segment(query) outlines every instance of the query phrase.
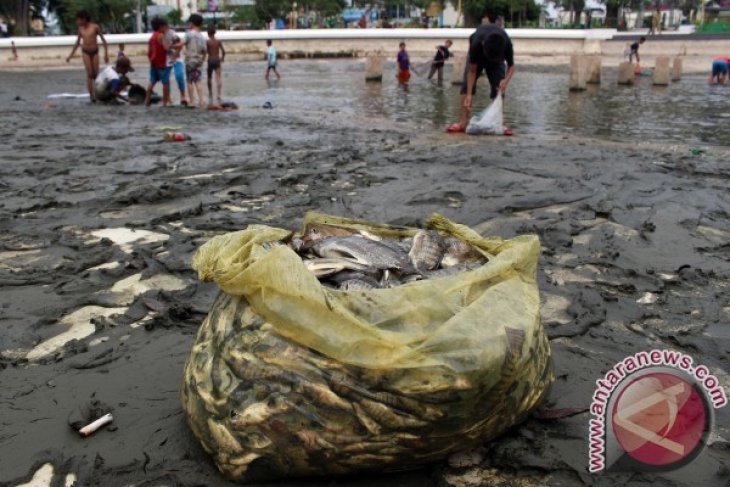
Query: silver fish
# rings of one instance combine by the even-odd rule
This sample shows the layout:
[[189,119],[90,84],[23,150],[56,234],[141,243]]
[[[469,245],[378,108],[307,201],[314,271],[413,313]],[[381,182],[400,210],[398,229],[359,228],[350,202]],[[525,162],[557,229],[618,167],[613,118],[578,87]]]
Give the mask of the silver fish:
[[444,254],[445,247],[444,239],[435,231],[420,230],[414,235],[412,246],[409,253],[409,257],[416,268],[420,271],[433,270],[438,266]]
[[369,267],[377,269],[394,269],[405,270],[413,268],[405,252],[400,252],[382,243],[359,236],[350,236],[339,238],[335,237],[327,238],[314,244],[313,249],[315,253],[321,257],[335,258],[342,257],[354,260]]
[[303,260],[305,267],[317,277],[322,277],[334,274],[349,269],[349,270],[362,271],[368,270],[368,266],[354,260],[340,257],[341,258],[322,258]]

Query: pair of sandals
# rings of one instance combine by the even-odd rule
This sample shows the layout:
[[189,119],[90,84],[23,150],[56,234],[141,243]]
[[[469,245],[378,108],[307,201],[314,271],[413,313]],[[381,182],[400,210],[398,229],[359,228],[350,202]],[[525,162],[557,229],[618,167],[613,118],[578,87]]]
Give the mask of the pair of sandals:
[[[466,127],[459,123],[455,123],[447,127],[446,131],[449,133],[465,133]],[[513,136],[514,134],[512,130],[504,126],[503,131],[503,136]]]

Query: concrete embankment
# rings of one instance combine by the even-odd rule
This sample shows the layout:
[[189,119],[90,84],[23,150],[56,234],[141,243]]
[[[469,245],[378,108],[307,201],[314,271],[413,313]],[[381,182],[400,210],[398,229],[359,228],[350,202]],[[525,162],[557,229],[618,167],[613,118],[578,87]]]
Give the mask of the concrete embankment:
[[[239,62],[264,60],[265,39],[273,39],[281,58],[308,58],[363,57],[370,53],[380,51],[387,56],[396,54],[398,41],[406,41],[413,59],[426,58],[434,52],[435,46],[448,38],[454,41],[453,51],[458,55],[466,52],[472,29],[372,29],[366,30],[344,29],[326,30],[276,31],[225,31],[218,33],[229,54],[229,62]],[[603,67],[616,67],[622,58],[631,38],[613,39],[617,31],[608,29],[581,30],[509,29],[514,44],[517,62],[521,64],[554,65],[568,64],[570,55],[582,53],[603,56]],[[37,69],[60,68],[67,66],[65,61],[75,41],[73,36],[0,39],[0,69]],[[653,66],[655,56],[683,56],[685,72],[705,72],[713,57],[723,52],[727,45],[727,39],[693,39],[684,35],[682,39],[668,35],[652,38],[641,47],[642,66]],[[107,35],[110,57],[115,57],[118,43],[125,42],[127,55],[144,64],[149,34]],[[19,60],[12,60],[11,41],[15,42]]]

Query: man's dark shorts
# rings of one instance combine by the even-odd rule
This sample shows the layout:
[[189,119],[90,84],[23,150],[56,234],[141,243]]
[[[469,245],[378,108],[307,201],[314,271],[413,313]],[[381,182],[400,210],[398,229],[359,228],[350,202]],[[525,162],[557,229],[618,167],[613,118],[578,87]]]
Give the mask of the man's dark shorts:
[[[477,82],[483,71],[485,73],[490,85],[490,99],[494,99],[497,97],[500,82],[505,78],[506,74],[505,63],[499,64],[489,64],[482,67],[478,66],[477,71]],[[468,75],[470,68],[470,62],[467,56],[467,60],[464,72],[461,89],[461,94],[463,95],[467,93],[468,85]],[[472,95],[476,94],[477,85],[476,80],[472,91]]]

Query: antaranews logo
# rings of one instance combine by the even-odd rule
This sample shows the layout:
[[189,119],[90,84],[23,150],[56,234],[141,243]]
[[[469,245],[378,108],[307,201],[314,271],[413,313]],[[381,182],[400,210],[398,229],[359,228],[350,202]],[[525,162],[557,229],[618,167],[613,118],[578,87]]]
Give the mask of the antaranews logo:
[[718,379],[703,365],[695,365],[692,357],[680,352],[668,350],[653,350],[648,352],[639,352],[622,360],[597,381],[590,409],[592,417],[589,422],[589,471],[594,473],[606,470],[665,471],[676,469],[692,461],[704,447],[713,423],[713,411],[728,404],[727,396]]

